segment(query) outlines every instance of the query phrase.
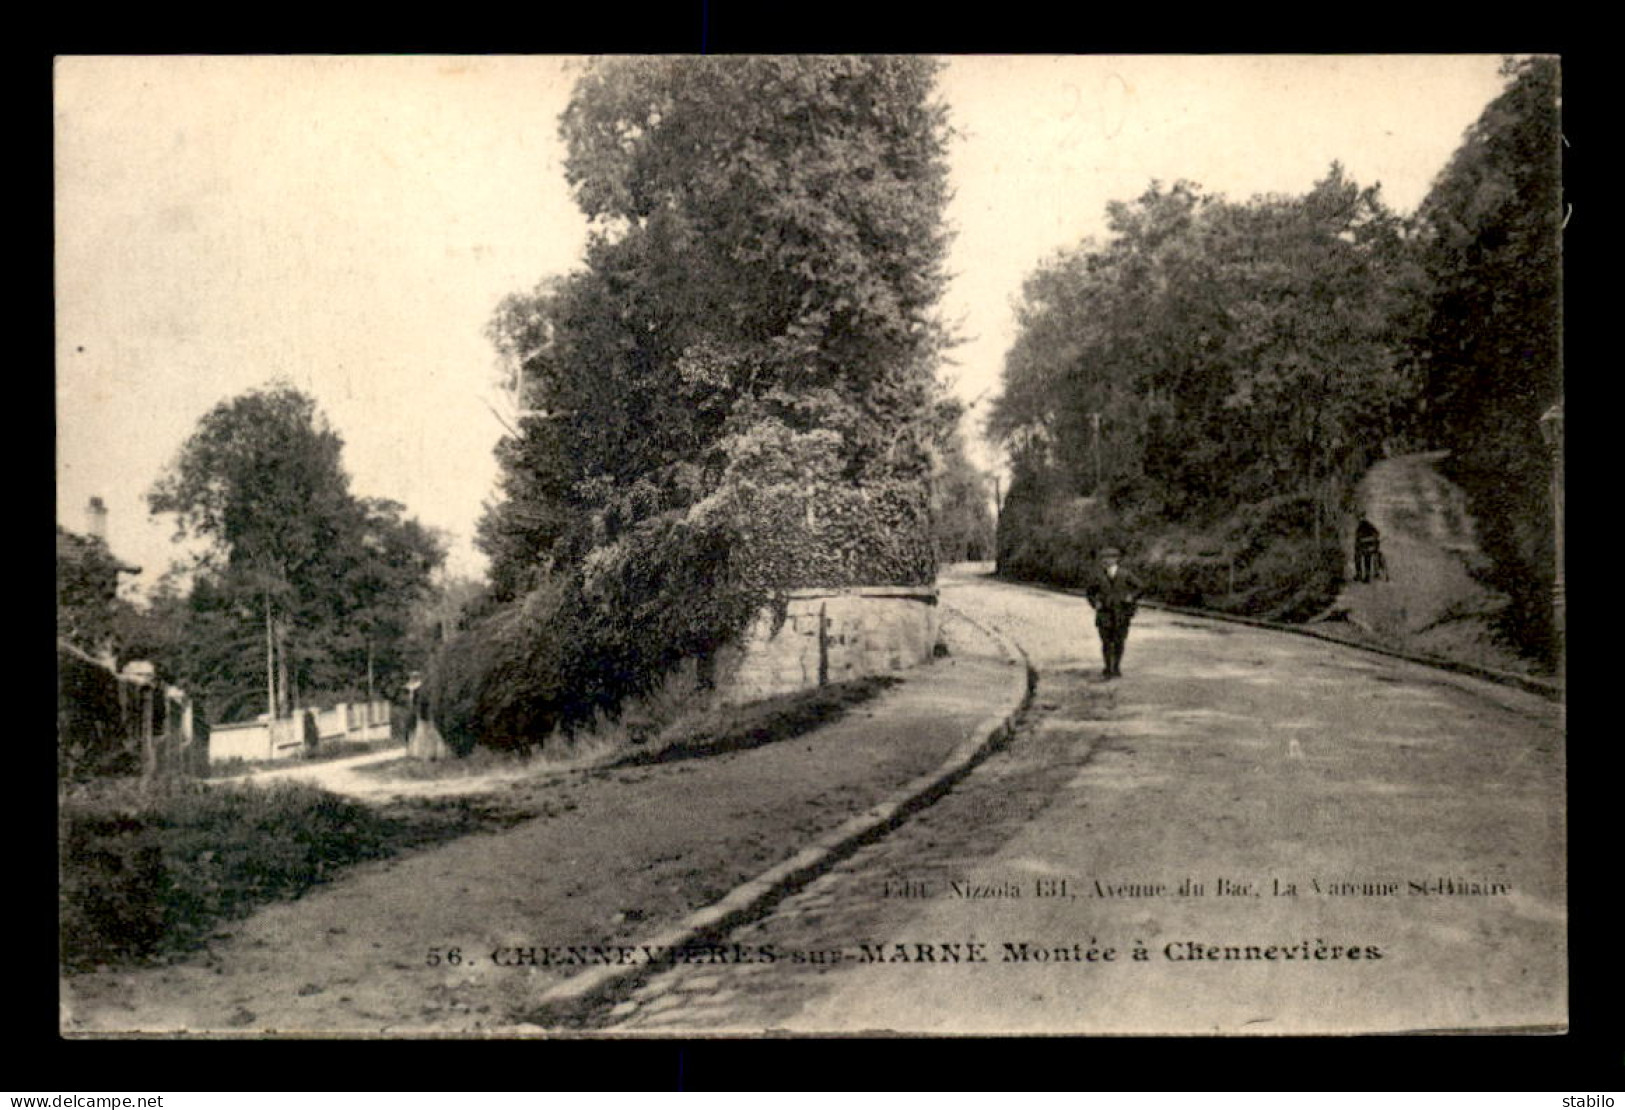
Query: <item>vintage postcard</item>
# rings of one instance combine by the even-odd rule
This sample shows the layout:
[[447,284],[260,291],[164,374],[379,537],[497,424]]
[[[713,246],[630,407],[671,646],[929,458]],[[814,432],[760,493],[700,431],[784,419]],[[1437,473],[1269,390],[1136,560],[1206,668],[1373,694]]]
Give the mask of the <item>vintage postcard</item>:
[[1566,1031],[1569,1005],[1564,685],[1561,62],[1552,56],[791,56],[59,57],[54,68],[61,1034],[70,1038],[1276,1035]]

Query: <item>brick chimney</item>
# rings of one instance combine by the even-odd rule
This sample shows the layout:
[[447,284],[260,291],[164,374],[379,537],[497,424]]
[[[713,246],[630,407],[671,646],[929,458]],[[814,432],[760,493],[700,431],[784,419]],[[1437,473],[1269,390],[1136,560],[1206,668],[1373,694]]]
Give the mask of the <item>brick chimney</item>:
[[98,496],[92,496],[89,500],[86,512],[87,525],[86,530],[87,535],[105,544],[107,540],[106,530],[107,510],[102,498]]
[[[101,543],[104,548],[108,546],[107,533],[107,521],[108,511],[102,498],[98,496],[91,496],[86,509],[86,534]],[[117,573],[140,574],[143,569],[139,566],[129,564],[115,557],[115,564]]]

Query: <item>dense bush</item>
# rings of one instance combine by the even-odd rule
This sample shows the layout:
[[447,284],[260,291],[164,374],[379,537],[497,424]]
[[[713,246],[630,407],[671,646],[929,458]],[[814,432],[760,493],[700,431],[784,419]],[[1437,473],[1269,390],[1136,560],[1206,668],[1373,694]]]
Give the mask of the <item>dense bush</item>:
[[855,486],[818,482],[802,487],[778,487],[741,493],[735,505],[743,547],[741,557],[749,577],[769,588],[899,585],[928,585],[934,582],[936,571],[926,496],[917,483],[890,482]]
[[853,483],[828,480],[838,437],[826,432],[796,433],[769,419],[726,441],[728,465],[713,492],[693,507],[603,529],[576,568],[538,574],[539,583],[525,596],[478,621],[445,645],[430,670],[428,693],[431,714],[448,745],[464,755],[476,744],[522,752],[541,744],[558,728],[568,732],[654,689],[688,659],[706,659],[740,635],[758,611],[786,590],[804,586],[923,585],[936,579],[928,490],[918,482],[896,479]]
[[1233,562],[1234,586],[1226,582],[1224,598],[1208,603],[1224,611],[1284,621],[1305,621],[1324,611],[1341,589],[1345,559],[1339,538],[1332,529],[1316,526],[1320,507],[1314,498],[1302,494],[1274,498],[1241,508],[1231,520],[1224,546]]
[[739,634],[769,596],[738,567],[748,548],[740,539],[728,544],[719,529],[668,516],[641,523],[612,543],[596,549],[581,571],[548,578],[520,600],[471,625],[445,645],[432,664],[426,687],[430,714],[449,745],[461,755],[479,744],[505,750],[529,751],[558,729],[572,730],[603,712],[614,714],[627,699],[653,690],[687,658],[708,656]]
[[564,618],[562,583],[548,581],[518,602],[477,621],[445,643],[433,659],[425,687],[429,712],[444,739],[459,755],[467,754],[480,739],[494,748],[524,750],[545,738],[560,722],[569,668],[564,657],[570,634]]
[[1538,444],[1527,449],[1528,468],[1475,466],[1471,459],[1454,455],[1444,461],[1441,471],[1465,490],[1469,512],[1478,523],[1477,538],[1490,564],[1477,574],[1484,584],[1507,598],[1508,603],[1494,620],[1498,636],[1520,653],[1550,664],[1560,653],[1553,616],[1552,596],[1555,562],[1555,532],[1547,466],[1538,461],[1545,449]]
[[480,521],[479,545],[492,559],[493,604],[513,611],[469,631],[495,642],[451,645],[430,691],[449,741],[524,747],[653,688],[688,657],[702,661],[741,632],[772,595],[797,586],[917,584],[933,581],[931,481],[940,407],[934,371],[948,336],[934,308],[946,281],[947,110],[933,99],[937,63],[917,58],[804,57],[789,59],[613,59],[585,66],[561,121],[566,176],[594,230],[580,270],[551,278],[499,305],[490,333],[529,412],[498,446],[503,497]]
[[1082,587],[1096,571],[1098,550],[1106,546],[1135,547],[1120,515],[1099,499],[1072,496],[1054,477],[1053,472],[1028,470],[1017,474],[1000,516],[997,537],[999,573],[1015,578],[1048,582],[1067,587]]
[[1326,609],[1342,585],[1344,556],[1338,537],[1332,531],[1317,532],[1315,499],[1304,495],[1287,495],[1240,507],[1211,534],[1175,535],[1158,556],[1147,562],[1144,574],[1154,595],[1172,604],[1204,607],[1258,618],[1287,621],[1308,620]]
[[1158,557],[1134,562],[1135,573],[1145,585],[1149,596],[1173,605],[1193,607],[1202,607],[1212,601],[1222,603],[1227,596],[1230,573],[1229,560],[1220,556],[1193,554],[1175,551],[1162,554]]
[[[130,740],[142,734],[141,699],[120,690],[123,685],[109,670],[81,658],[78,654],[59,645],[57,652],[58,709],[57,721],[58,767],[60,779],[81,779],[99,775],[134,773],[140,765],[139,747]],[[156,728],[163,728],[160,717]]]
[[625,699],[652,691],[685,659],[711,656],[721,645],[736,640],[769,596],[766,584],[746,570],[750,553],[735,516],[711,516],[699,511],[686,519],[671,515],[644,522],[608,549],[600,549],[587,561],[581,598],[572,615],[574,627],[592,650],[580,656],[569,680],[573,697],[596,710],[616,711]]
[[196,783],[173,783],[144,796],[133,783],[123,780],[68,794],[60,802],[60,919],[63,966],[76,969],[143,958],[162,951],[184,949],[205,938],[219,920],[240,916],[259,903],[298,895],[346,864],[388,853],[387,825],[368,808],[308,786],[284,785],[268,789],[207,787]]
[[1142,515],[1131,518],[1092,499],[1051,495],[1055,500],[1035,503],[1014,489],[1001,522],[1001,573],[1017,578],[1080,588],[1096,573],[1098,550],[1109,545],[1126,549],[1129,562],[1152,598],[1176,605],[1208,608],[1266,619],[1293,621],[1309,619],[1326,609],[1341,587],[1344,557],[1336,534],[1316,535],[1314,499],[1290,495],[1239,507],[1232,516],[1221,519],[1210,534]]
[[1289,622],[1307,621],[1324,612],[1336,597],[1341,586],[1345,555],[1334,538],[1315,539],[1304,535],[1289,536],[1274,539],[1248,567],[1245,577],[1237,583],[1238,594],[1215,607],[1223,610],[1268,619]]

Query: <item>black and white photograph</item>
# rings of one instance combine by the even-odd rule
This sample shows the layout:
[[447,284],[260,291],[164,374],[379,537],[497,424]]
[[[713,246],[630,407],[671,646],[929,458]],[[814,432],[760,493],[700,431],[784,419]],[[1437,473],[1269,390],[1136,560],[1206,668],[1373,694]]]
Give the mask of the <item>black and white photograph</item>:
[[1571,1023],[1565,689],[1562,59],[1547,54],[60,55],[53,64],[59,1024],[63,1039],[580,1039],[1563,1034]]

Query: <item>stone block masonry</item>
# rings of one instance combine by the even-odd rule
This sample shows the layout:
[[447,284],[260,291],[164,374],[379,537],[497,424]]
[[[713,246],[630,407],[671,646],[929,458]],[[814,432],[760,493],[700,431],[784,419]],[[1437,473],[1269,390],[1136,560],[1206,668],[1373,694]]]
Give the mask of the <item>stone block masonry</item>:
[[726,704],[736,704],[872,675],[901,671],[931,659],[940,623],[937,592],[934,587],[857,587],[849,588],[807,588],[788,591],[783,609],[771,605],[756,617],[737,648],[721,656],[718,669],[719,699]]

